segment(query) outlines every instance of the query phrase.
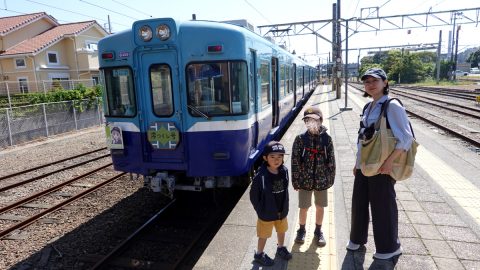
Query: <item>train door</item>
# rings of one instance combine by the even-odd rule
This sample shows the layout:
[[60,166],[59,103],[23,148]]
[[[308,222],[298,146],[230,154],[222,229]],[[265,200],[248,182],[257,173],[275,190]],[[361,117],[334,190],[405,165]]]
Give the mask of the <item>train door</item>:
[[258,118],[258,114],[260,110],[258,106],[258,94],[260,90],[258,86],[259,75],[257,69],[257,56],[255,50],[251,50],[250,67],[250,71],[249,75],[250,79],[250,88],[251,90],[249,95],[250,97],[250,106],[253,110],[252,112],[254,115],[254,121],[253,125],[251,129],[253,141],[252,144],[252,149],[256,149],[258,142],[258,128],[259,130],[258,123],[259,119]]
[[293,81],[291,85],[294,97],[294,101],[293,105],[295,109],[297,106],[297,69],[296,64],[293,64],[292,72],[294,73],[292,75]]
[[278,58],[272,57],[271,62],[271,67],[272,97],[272,129],[273,129],[278,126],[279,122],[279,97],[278,66]]
[[150,162],[163,163],[167,163],[173,166],[184,161],[184,149],[185,141],[182,135],[183,125],[181,117],[182,111],[179,78],[179,71],[176,50],[159,50],[140,54],[142,88],[140,92],[143,110],[140,113],[143,120],[142,126],[142,130],[146,133],[144,137],[144,160]]

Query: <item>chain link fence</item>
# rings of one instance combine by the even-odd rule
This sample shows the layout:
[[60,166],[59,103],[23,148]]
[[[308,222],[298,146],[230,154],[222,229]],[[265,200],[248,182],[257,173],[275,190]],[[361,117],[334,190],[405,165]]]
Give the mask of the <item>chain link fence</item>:
[[102,104],[98,98],[95,100],[69,101],[50,103],[46,103],[24,106],[0,109],[0,149],[34,140],[51,136],[67,132],[79,130],[94,126],[102,125],[104,122]]

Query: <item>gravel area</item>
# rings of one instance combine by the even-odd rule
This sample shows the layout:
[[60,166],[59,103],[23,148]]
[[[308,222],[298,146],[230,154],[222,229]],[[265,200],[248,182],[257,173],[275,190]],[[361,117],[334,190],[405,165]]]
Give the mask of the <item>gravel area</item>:
[[[166,202],[165,197],[143,188],[143,180],[132,181],[127,175],[104,187],[67,207],[50,214],[41,222],[37,222],[16,233],[17,240],[0,239],[0,269],[89,269],[82,260],[83,256],[89,254],[107,254],[111,248],[146,220]],[[46,139],[32,143],[0,150],[0,161],[2,165],[0,176],[23,170],[46,163],[100,148],[105,146],[104,127],[97,127],[78,132]],[[96,174],[96,178],[107,178],[117,173],[111,170]],[[68,178],[80,173],[73,170],[56,177]],[[95,167],[106,163],[103,158]],[[0,193],[0,199],[10,195]],[[0,224],[9,222],[0,219]],[[29,212],[28,207],[24,212]]]

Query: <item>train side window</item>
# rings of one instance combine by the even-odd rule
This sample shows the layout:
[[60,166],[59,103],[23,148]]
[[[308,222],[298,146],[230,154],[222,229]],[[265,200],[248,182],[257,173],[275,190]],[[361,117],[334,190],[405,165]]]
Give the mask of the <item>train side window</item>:
[[106,115],[120,117],[132,117],[136,115],[136,110],[133,79],[131,69],[127,67],[116,67],[114,68],[105,68],[102,73],[104,77],[107,107]]
[[155,115],[160,116],[168,116],[173,114],[173,98],[172,88],[171,71],[169,66],[165,64],[158,64],[150,67],[150,79],[153,108]]
[[283,64],[281,64],[280,67],[280,89],[279,94],[280,92],[280,98],[282,98],[286,96],[286,87],[285,89],[286,81],[286,66]]
[[269,70],[270,70],[269,66],[269,62],[262,62],[260,66],[261,87],[261,106],[264,107],[271,104],[270,85],[270,81]]
[[188,65],[186,71],[188,94],[188,103],[189,111],[192,116],[199,117],[236,114],[246,114],[248,111],[248,94],[247,67],[245,62],[237,62],[220,62],[196,63]]

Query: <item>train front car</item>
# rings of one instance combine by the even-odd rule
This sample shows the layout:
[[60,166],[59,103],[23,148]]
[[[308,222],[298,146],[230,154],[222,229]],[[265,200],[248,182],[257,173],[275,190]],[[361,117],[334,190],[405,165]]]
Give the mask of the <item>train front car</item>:
[[246,40],[241,27],[224,24],[195,21],[178,24],[173,19],[153,19],[135,22],[131,30],[110,36],[99,42],[100,58],[100,67],[103,75],[107,139],[111,149],[113,163],[116,170],[144,175],[145,182],[155,191],[159,191],[172,195],[174,189],[200,190],[217,187],[232,187],[237,176],[245,175],[252,166],[257,145],[254,118],[255,94],[248,85]]

